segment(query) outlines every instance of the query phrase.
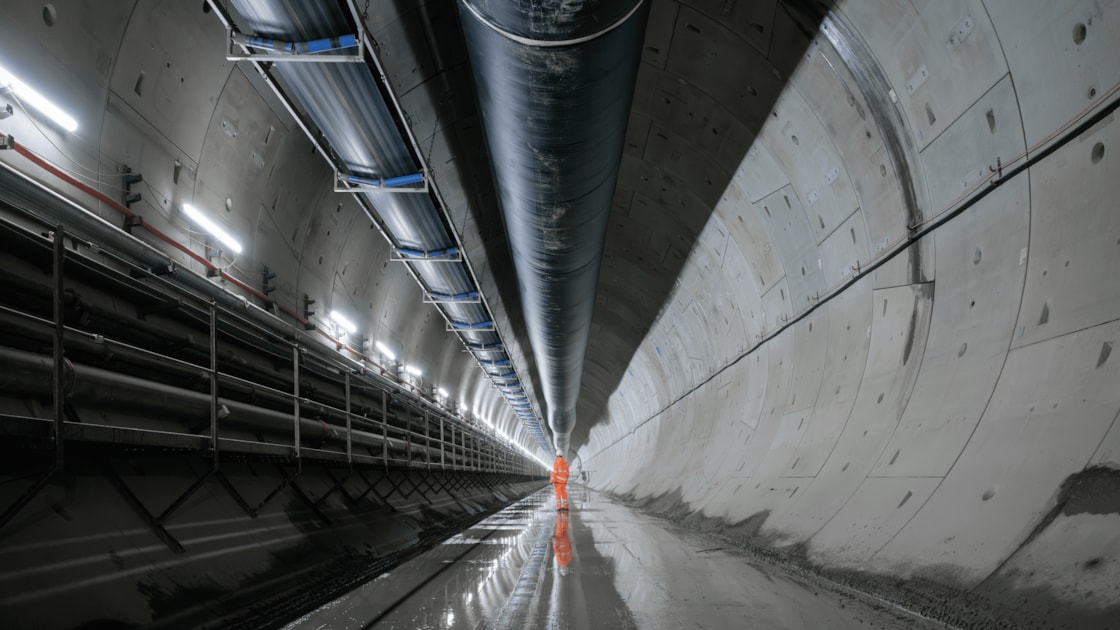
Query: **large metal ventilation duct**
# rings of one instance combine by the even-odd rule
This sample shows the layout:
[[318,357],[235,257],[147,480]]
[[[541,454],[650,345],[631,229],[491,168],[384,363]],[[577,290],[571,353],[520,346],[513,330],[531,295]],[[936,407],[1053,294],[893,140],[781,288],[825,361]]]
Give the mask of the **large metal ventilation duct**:
[[507,235],[517,275],[525,320],[542,382],[549,421],[557,449],[567,451],[574,423],[582,368],[595,299],[600,264],[648,12],[645,0],[459,0],[460,13],[476,84]]

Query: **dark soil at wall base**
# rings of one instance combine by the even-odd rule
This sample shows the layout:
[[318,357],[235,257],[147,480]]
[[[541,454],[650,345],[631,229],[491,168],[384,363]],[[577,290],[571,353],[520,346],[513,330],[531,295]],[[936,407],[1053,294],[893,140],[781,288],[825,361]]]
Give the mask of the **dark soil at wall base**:
[[[673,521],[684,528],[716,539],[739,550],[755,561],[772,565],[822,586],[867,599],[872,603],[897,607],[938,623],[961,629],[985,629],[1042,628],[1058,630],[1109,629],[1120,628],[1120,592],[1104,607],[1086,606],[1061,597],[1050,587],[1024,587],[1018,569],[1008,567],[1009,561],[1020,555],[1029,553],[1033,542],[1060,517],[1082,514],[1120,514],[1120,470],[1096,466],[1071,476],[1062,484],[1051,510],[1041,518],[1032,532],[1008,558],[979,584],[970,588],[957,581],[955,568],[951,566],[920,566],[921,576],[905,577],[825,566],[810,559],[809,542],[792,542],[775,535],[762,533],[762,527],[770,514],[765,510],[739,522],[704,516],[692,510],[677,491],[653,497],[618,496],[614,498],[641,511]],[[1085,571],[1094,571],[1105,559],[1085,562]]]

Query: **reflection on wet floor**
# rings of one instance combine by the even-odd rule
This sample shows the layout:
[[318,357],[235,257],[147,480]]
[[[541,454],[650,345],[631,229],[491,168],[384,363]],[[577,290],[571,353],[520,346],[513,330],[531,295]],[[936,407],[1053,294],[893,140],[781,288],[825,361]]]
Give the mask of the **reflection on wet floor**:
[[570,486],[571,512],[557,512],[550,490],[543,490],[484,520],[438,546],[290,624],[288,628],[339,630],[354,628],[574,628],[860,628],[909,626],[900,613],[878,612],[857,600],[840,596],[752,562],[743,555],[717,547],[711,541],[683,531],[667,522],[632,510],[580,486]]

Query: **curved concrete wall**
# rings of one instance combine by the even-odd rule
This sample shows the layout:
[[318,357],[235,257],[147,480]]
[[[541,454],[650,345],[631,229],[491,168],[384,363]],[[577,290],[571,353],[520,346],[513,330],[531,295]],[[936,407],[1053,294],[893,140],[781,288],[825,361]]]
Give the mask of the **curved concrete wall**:
[[[600,351],[589,356],[587,381],[583,456],[594,486],[638,498],[674,498],[683,511],[743,524],[770,545],[803,551],[817,565],[931,579],[965,589],[998,580],[1021,593],[1037,591],[1089,609],[1117,606],[1120,561],[1115,475],[1083,471],[1096,466],[1120,467],[1120,364],[1112,350],[1120,336],[1120,231],[1114,150],[1120,133],[1111,116],[1022,174],[1009,180],[921,243],[818,307],[819,298],[905,238],[908,225],[927,223],[955,202],[981,191],[1027,149],[1034,151],[1113,90],[1120,78],[1120,5],[1095,2],[852,2],[841,3],[815,33],[789,6],[722,6],[713,2],[655,2],[606,256],[599,307]],[[638,343],[625,323],[646,318],[651,326]],[[1097,493],[1097,502],[1069,509],[1078,492]],[[663,276],[676,265],[681,269],[670,286]],[[666,298],[642,292],[658,282]],[[593,389],[615,378],[617,389]]]

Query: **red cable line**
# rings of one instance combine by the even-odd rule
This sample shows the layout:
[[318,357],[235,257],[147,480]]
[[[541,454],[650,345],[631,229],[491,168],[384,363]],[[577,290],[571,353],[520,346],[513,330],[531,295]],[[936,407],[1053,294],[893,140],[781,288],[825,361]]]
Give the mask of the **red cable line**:
[[[203,266],[209,271],[218,271],[221,278],[269,304],[275,305],[279,310],[305,326],[312,324],[309,320],[222,270],[205,258],[148,223],[144,222],[139,226],[157,238],[185,254]],[[126,217],[135,217],[136,213],[97,190],[74,178],[28,148],[18,143],[13,143],[13,149],[39,167],[84,193],[96,199]],[[369,360],[363,354],[342,343],[316,326],[316,332],[337,346],[362,359]],[[382,369],[383,375],[394,376]]]

